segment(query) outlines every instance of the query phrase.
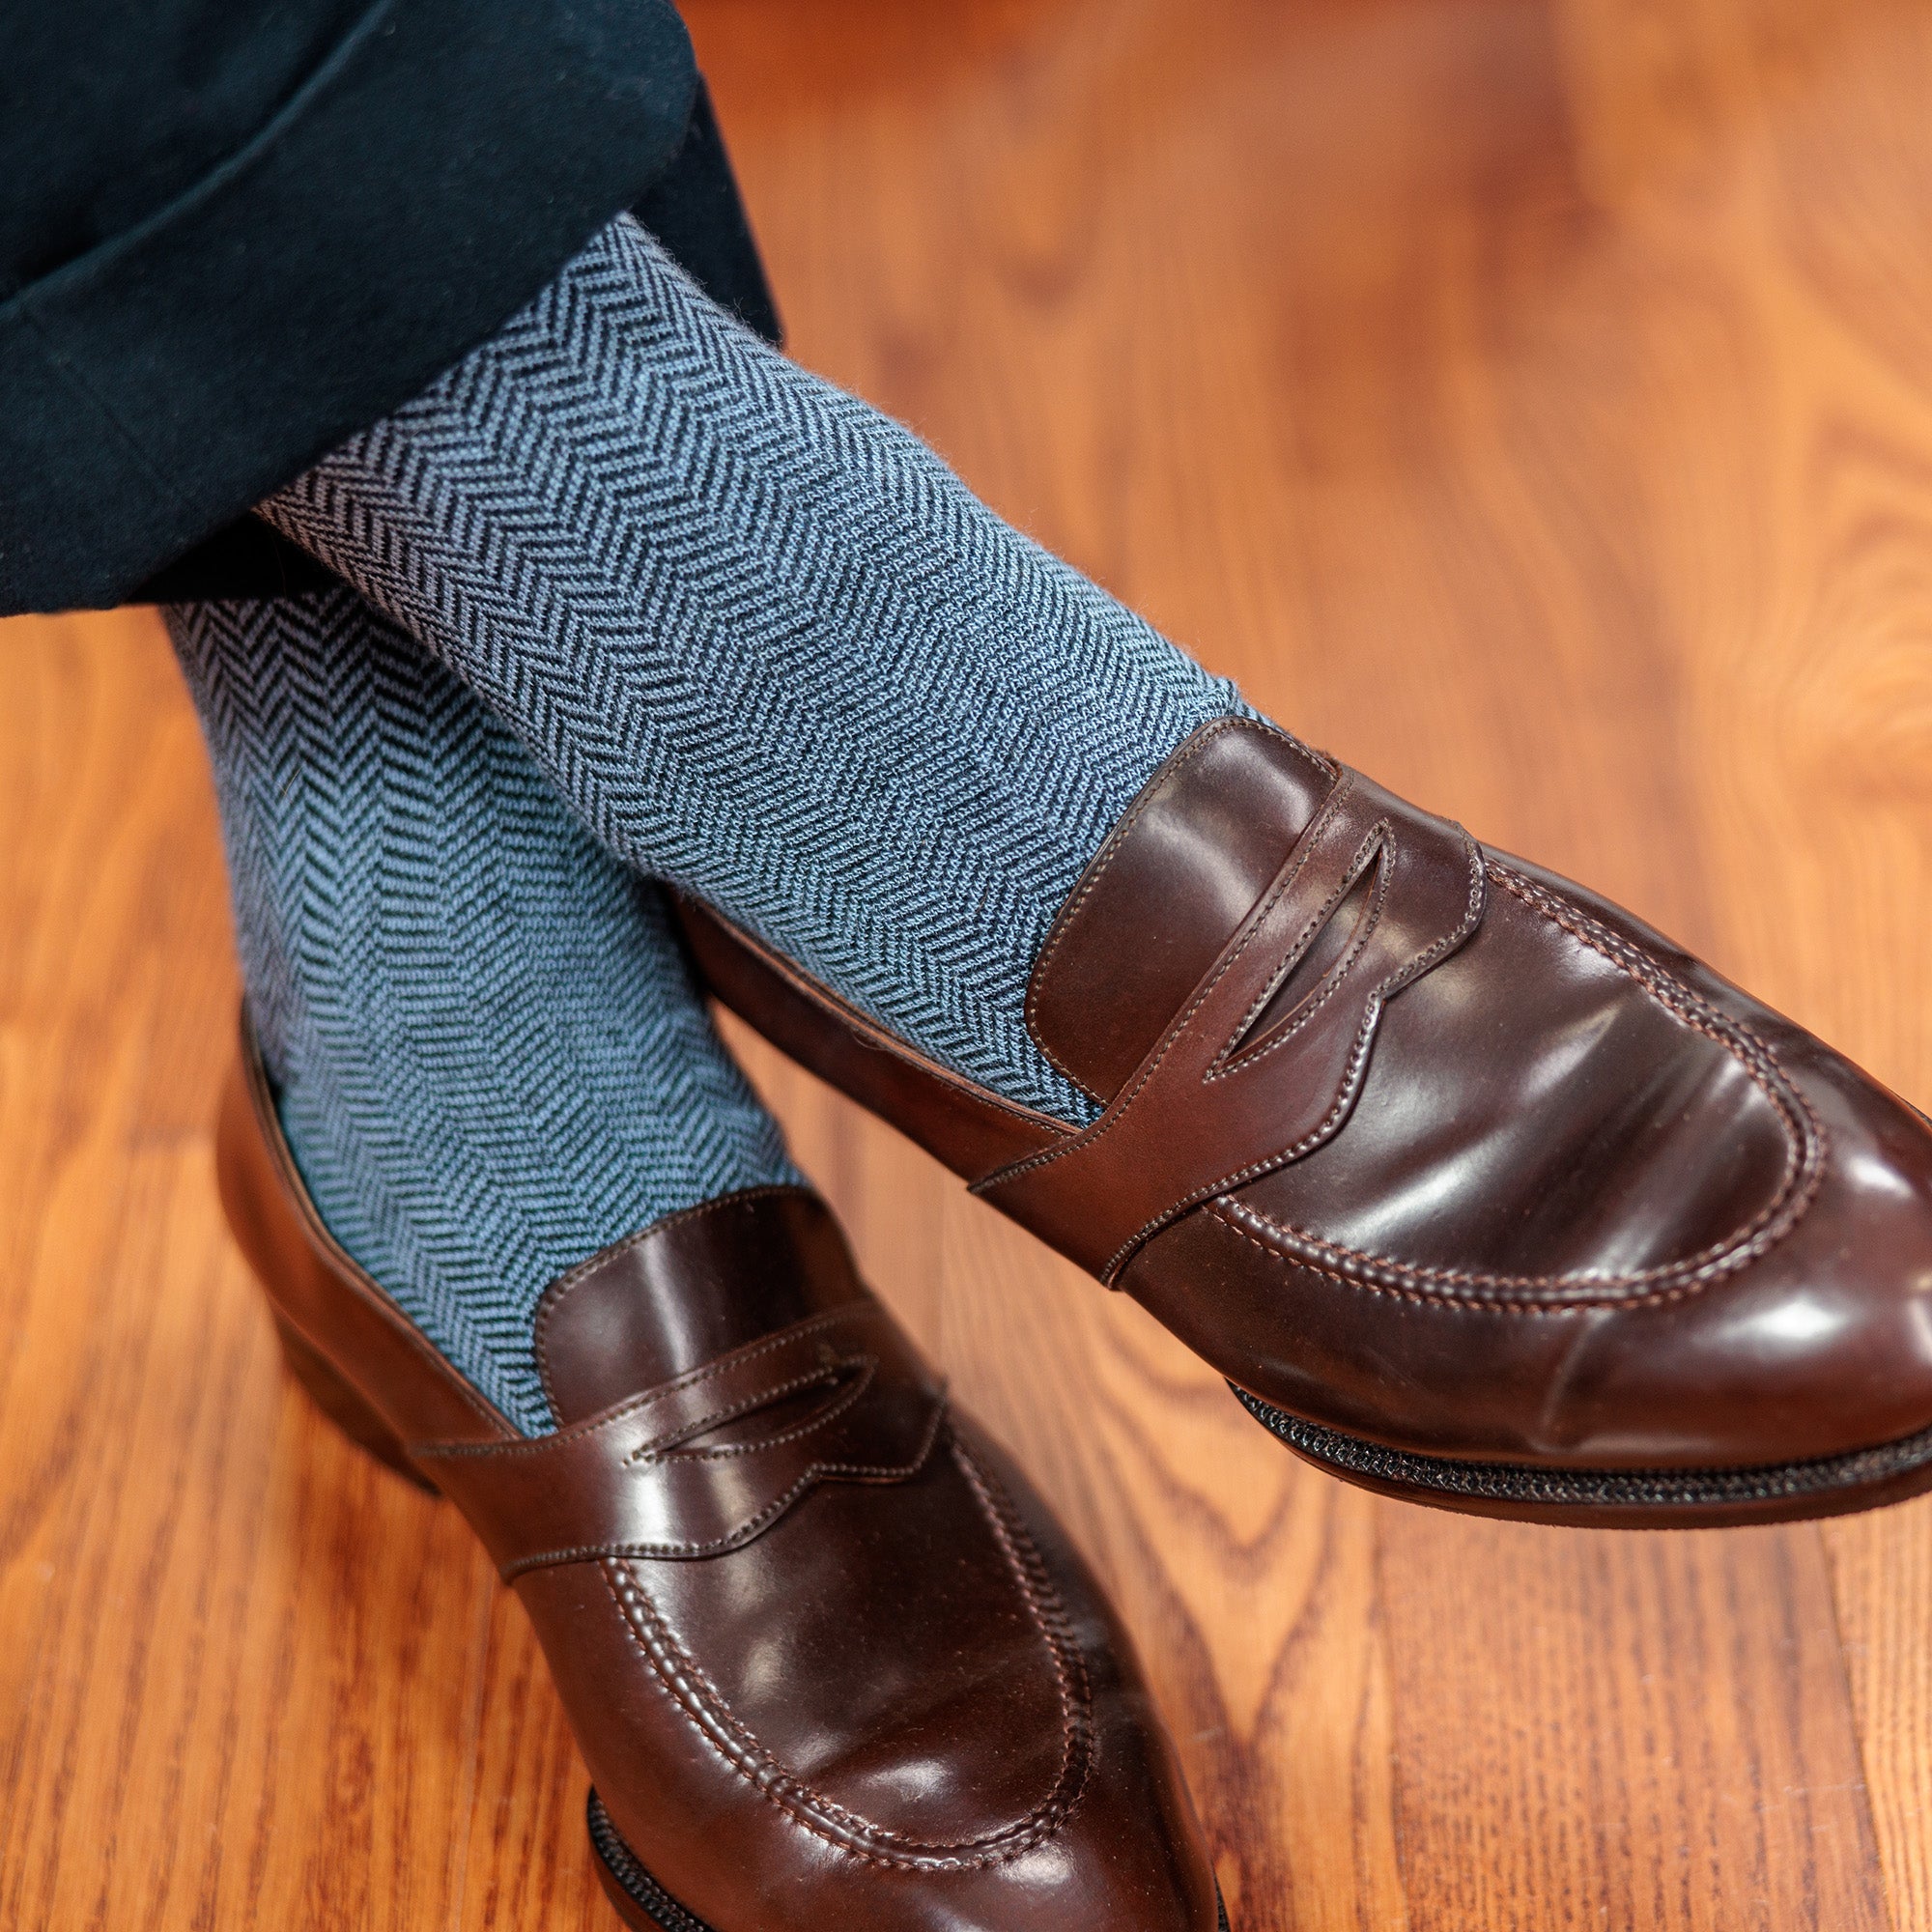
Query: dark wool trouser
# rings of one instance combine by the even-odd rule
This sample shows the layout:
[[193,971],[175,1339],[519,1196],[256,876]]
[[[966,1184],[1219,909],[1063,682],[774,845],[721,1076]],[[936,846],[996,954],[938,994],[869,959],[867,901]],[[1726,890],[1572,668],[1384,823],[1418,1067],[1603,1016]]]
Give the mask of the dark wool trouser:
[[1023,1025],[1025,980],[1056,910],[1111,825],[1163,756],[1202,722],[1241,708],[1238,697],[1118,603],[998,520],[912,435],[769,349],[703,297],[635,219],[619,216],[543,295],[414,401],[329,456],[263,507],[270,522],[336,569],[475,691],[511,726],[604,845],[633,867],[700,894],[921,1048],[1013,1098],[1083,1120],[1093,1108],[1036,1049]]

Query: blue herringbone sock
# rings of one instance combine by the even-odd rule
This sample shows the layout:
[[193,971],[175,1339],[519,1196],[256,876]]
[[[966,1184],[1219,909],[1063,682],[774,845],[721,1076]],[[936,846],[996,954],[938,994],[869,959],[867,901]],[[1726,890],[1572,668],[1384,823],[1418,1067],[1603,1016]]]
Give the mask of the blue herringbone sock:
[[778,1131],[718,1042],[690,980],[659,889],[632,877],[574,819],[515,736],[414,643],[346,591],[302,599],[176,608],[167,622],[198,705],[215,772],[248,998],[293,1152],[327,1227],[470,1379],[526,1431],[552,1426],[532,1356],[531,1318],[541,1290],[568,1265],[670,1211],[738,1187],[795,1179]]
[[604,231],[540,298],[421,396],[338,450],[264,506],[270,520],[342,573],[459,673],[514,727],[601,838],[627,862],[703,895],[920,1047],[1012,1097],[1081,1119],[1092,1109],[1033,1045],[1022,1020],[1025,980],[1057,908],[1112,823],[1165,754],[1202,722],[1240,708],[1238,696],[1093,584],[1000,522],[912,435],[769,350],[706,299],[628,215]]

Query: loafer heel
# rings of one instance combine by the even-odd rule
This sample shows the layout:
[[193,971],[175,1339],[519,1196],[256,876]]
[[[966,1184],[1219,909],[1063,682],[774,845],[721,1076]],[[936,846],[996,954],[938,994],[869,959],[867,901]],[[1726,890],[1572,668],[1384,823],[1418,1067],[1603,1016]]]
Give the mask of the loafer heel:
[[368,1454],[432,1495],[440,1493],[411,1461],[402,1442],[370,1406],[279,1311],[270,1298],[270,1311],[288,1369],[318,1407],[344,1435]]

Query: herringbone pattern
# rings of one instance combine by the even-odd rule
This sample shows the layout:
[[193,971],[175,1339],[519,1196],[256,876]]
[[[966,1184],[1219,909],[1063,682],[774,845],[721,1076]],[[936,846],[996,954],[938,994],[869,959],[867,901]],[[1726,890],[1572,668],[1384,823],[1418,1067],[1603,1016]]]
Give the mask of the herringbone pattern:
[[275,524],[325,558],[459,672],[514,727],[607,845],[635,866],[703,895],[923,1048],[1013,1096],[1080,1119],[1092,1110],[1032,1044],[1021,1018],[1025,979],[1057,907],[1112,823],[1157,762],[1200,722],[1238,707],[1237,697],[1122,606],[1000,522],[907,431],[781,357],[707,301],[628,215],[601,234],[543,296],[412,404],[338,450],[265,507]]
[[733,1188],[792,1177],[779,1131],[724,1052],[691,985],[659,889],[632,877],[576,822],[521,745],[459,681],[346,590],[311,599],[185,608],[168,615],[213,754],[251,1012],[279,1089],[281,1120],[328,1228],[480,1388],[527,1430],[552,1426],[532,1359],[530,1323],[537,1295],[567,1265],[668,1212]]

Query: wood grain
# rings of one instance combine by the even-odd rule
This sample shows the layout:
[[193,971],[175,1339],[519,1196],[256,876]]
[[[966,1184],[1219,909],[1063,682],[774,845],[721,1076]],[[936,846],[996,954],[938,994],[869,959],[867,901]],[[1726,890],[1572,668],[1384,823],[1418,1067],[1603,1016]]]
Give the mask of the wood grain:
[[[1932,887],[1932,15],[1907,0],[691,0],[688,8],[800,358],[916,425],[1004,512],[1131,601],[1278,716],[1399,788],[1624,899],[1921,1100],[1932,1094],[1932,1025],[1920,954]],[[27,1927],[606,1927],[581,1826],[583,1776],[525,1625],[450,1513],[355,1457],[291,1389],[213,1201],[208,1126],[235,994],[214,823],[192,721],[151,614],[15,621],[0,640],[0,1925]],[[1242,1932],[1932,1930],[1932,1503],[1818,1528],[1671,1537],[1593,1535],[1475,1523],[1370,1500],[1291,1462],[1167,1336],[971,1202],[917,1151],[733,1032],[885,1292],[1042,1483],[1118,1596],[1177,1734]]]

